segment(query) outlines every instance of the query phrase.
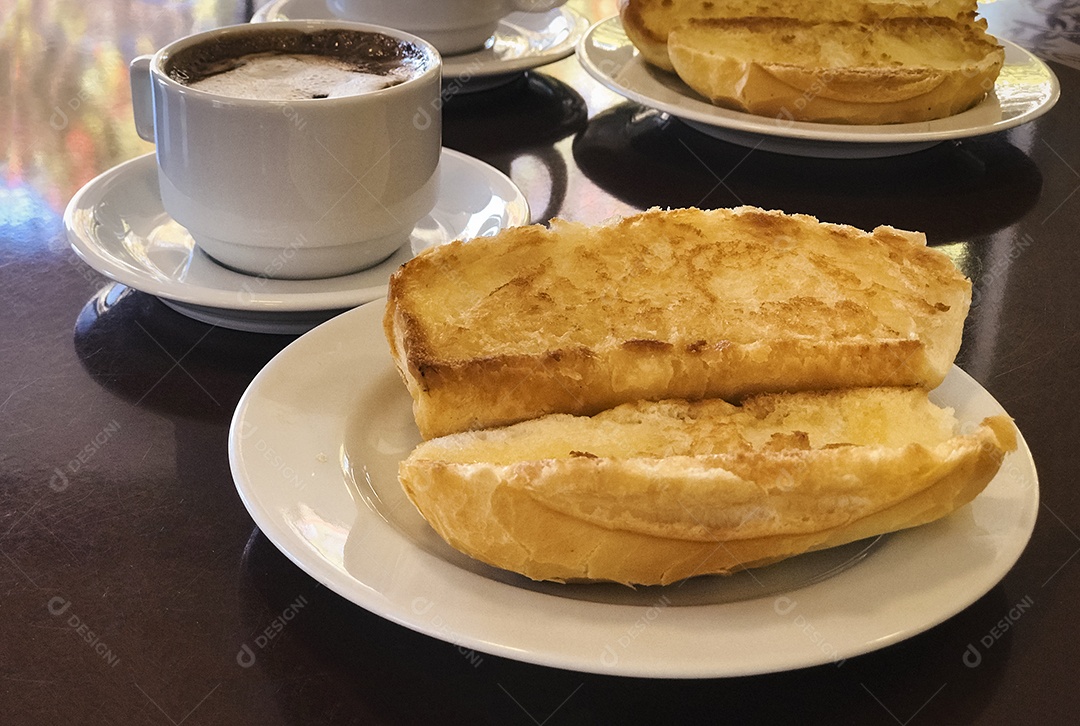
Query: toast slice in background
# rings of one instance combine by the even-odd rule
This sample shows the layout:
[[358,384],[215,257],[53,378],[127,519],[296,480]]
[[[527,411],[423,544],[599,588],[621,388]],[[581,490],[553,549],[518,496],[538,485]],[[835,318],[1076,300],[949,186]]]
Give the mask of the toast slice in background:
[[887,18],[872,25],[846,22],[812,22],[787,18],[695,19],[674,30],[668,37],[668,54],[676,72],[689,87],[721,106],[780,119],[851,124],[912,123],[951,116],[978,104],[992,87],[1004,63],[1004,50],[979,27],[943,18],[903,18]]
[[931,389],[941,382],[958,353],[972,286],[945,254],[927,247],[923,235],[882,226],[868,233],[849,226],[819,223],[814,217],[744,207],[714,210],[653,210],[595,227],[555,219],[549,230],[539,225],[507,229],[497,235],[428,249],[401,267],[391,278],[384,324],[394,361],[412,396],[415,419],[423,438],[511,423],[550,413],[592,414],[628,401],[716,397],[735,400],[752,393],[873,386],[919,386]]
[[802,0],[620,0],[620,17],[624,30],[646,61],[665,70],[675,71],[668,54],[668,35],[692,19],[723,19],[753,17],[796,18],[806,22],[842,21],[872,23],[882,19],[904,17],[944,17],[968,23],[974,20],[976,5],[975,0],[865,0],[859,3],[840,0],[824,0],[817,2]]
[[718,400],[627,403],[591,418],[553,415],[498,429],[457,434],[424,442],[400,465],[399,477],[407,494],[434,529],[452,546],[481,561],[539,580],[600,580],[634,584],[666,584],[695,575],[727,572],[771,563],[783,558],[921,524],[943,517],[973,499],[995,475],[1006,452],[1016,448],[1015,428],[1008,416],[991,417],[959,434],[952,412],[932,404],[922,388],[882,388],[757,395],[737,407]]

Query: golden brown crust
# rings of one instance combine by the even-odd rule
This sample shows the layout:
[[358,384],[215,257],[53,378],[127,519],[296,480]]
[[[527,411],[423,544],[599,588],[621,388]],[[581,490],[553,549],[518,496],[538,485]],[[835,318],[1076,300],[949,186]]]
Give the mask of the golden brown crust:
[[807,3],[800,0],[734,0],[725,3],[702,0],[625,0],[619,8],[623,29],[648,63],[677,74],[688,86],[718,105],[755,114],[790,120],[859,124],[903,123],[929,120],[959,113],[978,103],[993,86],[1004,60],[1004,49],[985,32],[986,22],[977,19],[974,0],[883,0]]
[[[668,56],[667,45],[667,36],[673,26],[672,22],[663,20],[664,16],[661,12],[659,18],[660,22],[653,22],[649,17],[651,9],[659,4],[659,0],[620,0],[619,9],[621,22],[625,33],[647,62],[664,70],[673,72],[674,68]],[[653,17],[657,15],[654,10]]]
[[686,84],[716,104],[756,114],[792,120],[863,124],[901,123],[930,120],[958,113],[978,103],[992,86],[1004,62],[1004,51],[979,28],[965,26],[943,18],[893,18],[868,25],[843,22],[813,23],[787,18],[691,20],[669,36],[669,53],[675,70]]
[[970,298],[970,285],[943,254],[926,247],[923,236],[882,226],[869,234],[848,226],[822,224],[812,217],[742,207],[735,210],[653,210],[596,228],[555,220],[550,230],[537,226],[505,230],[501,235],[430,249],[402,267],[391,279],[384,325],[395,361],[412,395],[417,423],[425,438],[517,421],[552,412],[589,414],[635,399],[722,397],[736,399],[755,392],[881,385],[937,386],[957,352]]
[[[400,467],[401,484],[423,515],[450,544],[479,560],[541,580],[609,580],[631,584],[666,584],[692,575],[726,572],[937,520],[973,499],[995,475],[1006,452],[1016,447],[1015,430],[1007,416],[989,418],[965,436],[951,435],[952,417],[928,403],[924,391],[883,389],[764,397],[746,412],[719,402],[632,404],[585,421],[559,415],[499,430],[461,434],[422,444]],[[885,427],[852,444],[833,440],[862,435],[864,416]],[[793,419],[811,432],[779,430],[765,438],[778,421]],[[674,441],[674,455],[657,456],[656,440]],[[590,451],[570,449],[570,442],[585,440]],[[836,418],[847,420],[849,428],[832,430]],[[883,421],[882,408],[895,414]],[[696,447],[707,453],[687,454]]]

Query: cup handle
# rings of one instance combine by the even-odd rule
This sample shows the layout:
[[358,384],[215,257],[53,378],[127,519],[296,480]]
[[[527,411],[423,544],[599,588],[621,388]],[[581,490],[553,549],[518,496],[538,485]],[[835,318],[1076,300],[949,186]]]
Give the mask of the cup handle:
[[562,5],[565,4],[566,0],[512,0],[512,4],[516,11],[525,12],[545,12]]
[[143,139],[151,142],[155,142],[154,129],[151,76],[150,72],[152,56],[148,55],[144,55],[134,58],[131,62],[129,68],[131,92],[135,125],[138,135]]

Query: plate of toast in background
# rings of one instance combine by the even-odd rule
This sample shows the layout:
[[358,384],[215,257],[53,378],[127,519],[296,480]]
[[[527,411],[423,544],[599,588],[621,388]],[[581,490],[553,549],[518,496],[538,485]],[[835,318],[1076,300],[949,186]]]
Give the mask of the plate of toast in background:
[[[472,561],[443,542],[412,507],[397,480],[397,465],[420,441],[409,394],[400,381],[383,334],[384,302],[375,301],[331,320],[289,345],[255,378],[236,410],[230,433],[230,462],[238,492],[258,527],[287,556],[312,577],[358,605],[392,621],[457,646],[522,661],[587,672],[650,677],[724,677],[779,671],[840,661],[896,643],[932,627],[969,606],[996,584],[1014,564],[1030,537],[1039,507],[1035,465],[1022,437],[985,490],[971,504],[941,520],[833,552],[797,556],[765,568],[734,575],[697,577],[664,586],[629,588],[608,583],[582,584],[540,583]],[[962,430],[1004,410],[977,382],[955,367],[931,396],[937,404],[954,408]]]
[[647,64],[626,34],[617,15],[594,24],[579,42],[577,55],[585,70],[604,86],[633,101],[671,114],[705,134],[750,148],[806,156],[849,158],[889,156],[915,152],[943,141],[975,137],[1005,130],[1033,120],[1052,109],[1061,91],[1056,77],[1047,65],[1025,49],[1006,40],[1000,40],[1005,50],[1005,62],[993,88],[977,106],[947,118],[913,123],[870,125],[854,125],[808,122],[760,116],[716,106],[689,88],[677,75]]
[[91,180],[72,198],[65,215],[68,238],[75,252],[99,273],[130,287],[156,296],[167,305],[189,317],[226,328],[265,333],[300,334],[346,309],[385,295],[387,281],[391,273],[420,250],[458,237],[491,234],[500,228],[529,222],[527,199],[508,177],[485,163],[461,153],[444,148],[440,176],[439,198],[434,209],[414,229],[407,244],[381,263],[349,275],[309,280],[289,280],[239,273],[220,264],[198,249],[188,231],[164,211],[159,191],[156,160],[153,153],[133,158]]

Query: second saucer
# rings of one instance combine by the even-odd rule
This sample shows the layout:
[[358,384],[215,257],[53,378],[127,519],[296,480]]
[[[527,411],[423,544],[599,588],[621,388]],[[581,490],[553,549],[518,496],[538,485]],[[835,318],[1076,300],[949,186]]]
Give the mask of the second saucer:
[[[483,49],[473,52],[443,57],[443,86],[454,86],[454,93],[470,93],[484,90],[506,83],[526,71],[572,55],[578,42],[589,27],[588,19],[568,6],[546,12],[534,13],[511,13],[501,21],[495,35]],[[253,13],[252,22],[260,22],[305,19],[334,19],[324,0],[273,0]]]
[[384,296],[390,273],[423,249],[454,240],[490,235],[506,227],[529,223],[530,215],[525,196],[509,178],[486,163],[456,151],[442,149],[438,197],[434,210],[415,227],[408,243],[380,264],[353,274],[313,280],[287,280],[247,275],[223,267],[197,248],[187,230],[164,212],[158,188],[156,161],[152,153],[125,162],[90,181],[71,199],[64,216],[69,241],[77,254],[94,269],[113,280],[160,298],[166,304],[189,317],[218,326],[253,332],[300,334],[342,311]]

